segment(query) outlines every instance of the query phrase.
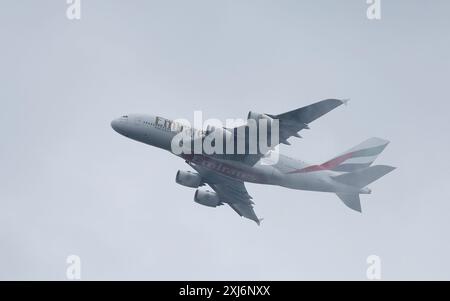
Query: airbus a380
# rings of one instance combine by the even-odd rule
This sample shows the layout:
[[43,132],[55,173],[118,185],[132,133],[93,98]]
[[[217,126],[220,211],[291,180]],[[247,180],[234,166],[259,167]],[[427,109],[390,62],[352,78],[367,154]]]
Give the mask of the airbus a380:
[[[254,153],[215,155],[188,153],[174,153],[172,143],[175,136],[182,130],[171,120],[156,116],[137,114],[129,114],[116,119],[111,122],[112,128],[117,132],[134,140],[169,151],[185,160],[195,171],[185,171],[179,170],[176,175],[176,183],[197,189],[194,196],[194,201],[200,204],[211,207],[227,204],[240,215],[254,221],[259,225],[261,221],[254,212],[252,197],[248,194],[244,182],[282,186],[290,189],[335,193],[345,205],[354,210],[361,212],[360,194],[370,194],[371,190],[367,186],[396,168],[385,165],[371,165],[377,157],[385,148],[390,141],[378,138],[371,138],[343,153],[321,164],[310,164],[280,154],[277,161],[273,164],[264,163],[264,158],[268,155],[263,153]],[[301,130],[308,129],[311,122],[346,102],[338,99],[328,99],[288,112],[276,115],[249,112],[247,120],[278,120],[279,143],[290,145],[287,139],[293,136],[298,137]],[[238,127],[230,129],[226,128],[221,128],[233,139],[237,132]],[[209,185],[212,189],[199,188],[205,184]]]

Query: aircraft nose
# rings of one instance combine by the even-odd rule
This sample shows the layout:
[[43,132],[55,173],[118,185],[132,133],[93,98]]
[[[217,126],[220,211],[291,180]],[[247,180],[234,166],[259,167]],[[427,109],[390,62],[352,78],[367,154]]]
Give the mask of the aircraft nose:
[[120,132],[119,131],[120,125],[119,127],[120,121],[116,119],[115,119],[111,121],[111,126],[116,132]]
[[118,133],[127,136],[129,131],[128,122],[128,115],[124,115],[124,116],[115,119],[111,121],[111,127]]

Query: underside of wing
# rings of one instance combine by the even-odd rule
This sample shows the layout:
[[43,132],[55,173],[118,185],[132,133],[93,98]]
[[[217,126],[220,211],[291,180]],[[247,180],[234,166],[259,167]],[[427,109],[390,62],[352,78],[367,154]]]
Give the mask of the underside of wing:
[[247,191],[244,182],[226,177],[215,172],[206,170],[200,166],[194,164],[190,164],[202,177],[203,181],[213,189],[222,203],[227,203],[235,211],[240,215],[254,221],[259,225],[261,220],[256,215],[254,211],[252,198]]
[[248,193],[243,182],[239,181],[231,181],[234,183],[227,183],[225,182],[217,184],[209,184],[216,192],[222,202],[229,204],[231,208],[235,210],[239,215],[247,218],[254,221],[259,225],[261,220],[256,216],[253,207],[254,202],[251,200],[252,198]]
[[241,216],[245,217],[254,221],[259,225],[262,220],[257,217],[254,211],[252,206],[240,203],[229,203],[230,207],[234,210]]

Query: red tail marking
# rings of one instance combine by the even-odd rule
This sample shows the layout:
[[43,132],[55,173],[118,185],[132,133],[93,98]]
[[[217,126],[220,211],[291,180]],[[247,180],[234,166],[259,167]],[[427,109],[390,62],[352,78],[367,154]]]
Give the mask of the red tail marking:
[[324,163],[320,165],[312,165],[301,169],[297,169],[293,171],[286,173],[289,174],[302,173],[318,171],[323,170],[327,170],[332,169],[336,167],[345,161],[353,156],[353,153],[348,153],[343,155],[342,155]]

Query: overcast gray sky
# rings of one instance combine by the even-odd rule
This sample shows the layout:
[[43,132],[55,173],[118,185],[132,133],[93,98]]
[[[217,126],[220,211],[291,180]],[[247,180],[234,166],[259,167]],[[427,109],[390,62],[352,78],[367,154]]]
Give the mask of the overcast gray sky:
[[[382,17],[379,22],[366,19],[366,0],[338,1],[209,1],[156,1],[82,0],[81,21],[69,21],[66,17],[66,1],[1,1],[0,6],[0,96],[2,107],[0,111],[0,280],[66,279],[66,257],[72,253],[81,257],[82,279],[201,280],[297,280],[366,279],[366,257],[374,253],[381,258],[382,279],[450,279],[450,193],[448,187],[450,168],[449,114],[450,42],[450,1],[382,1]],[[110,128],[110,121],[124,113],[138,112],[192,120],[194,110],[202,110],[206,118],[244,118],[249,110],[277,114],[326,98],[352,98],[351,102],[313,123],[302,139],[293,139],[291,147],[281,147],[283,153],[311,162],[320,163],[370,137],[379,136],[392,142],[376,162],[399,168],[372,185],[373,195],[362,196],[363,214],[348,210],[334,194],[298,191],[277,187],[247,184],[248,192],[254,197],[256,214],[266,218],[260,227],[236,215],[230,207],[207,208],[193,202],[194,190],[175,184],[176,170],[190,167],[167,152],[123,138]]]

